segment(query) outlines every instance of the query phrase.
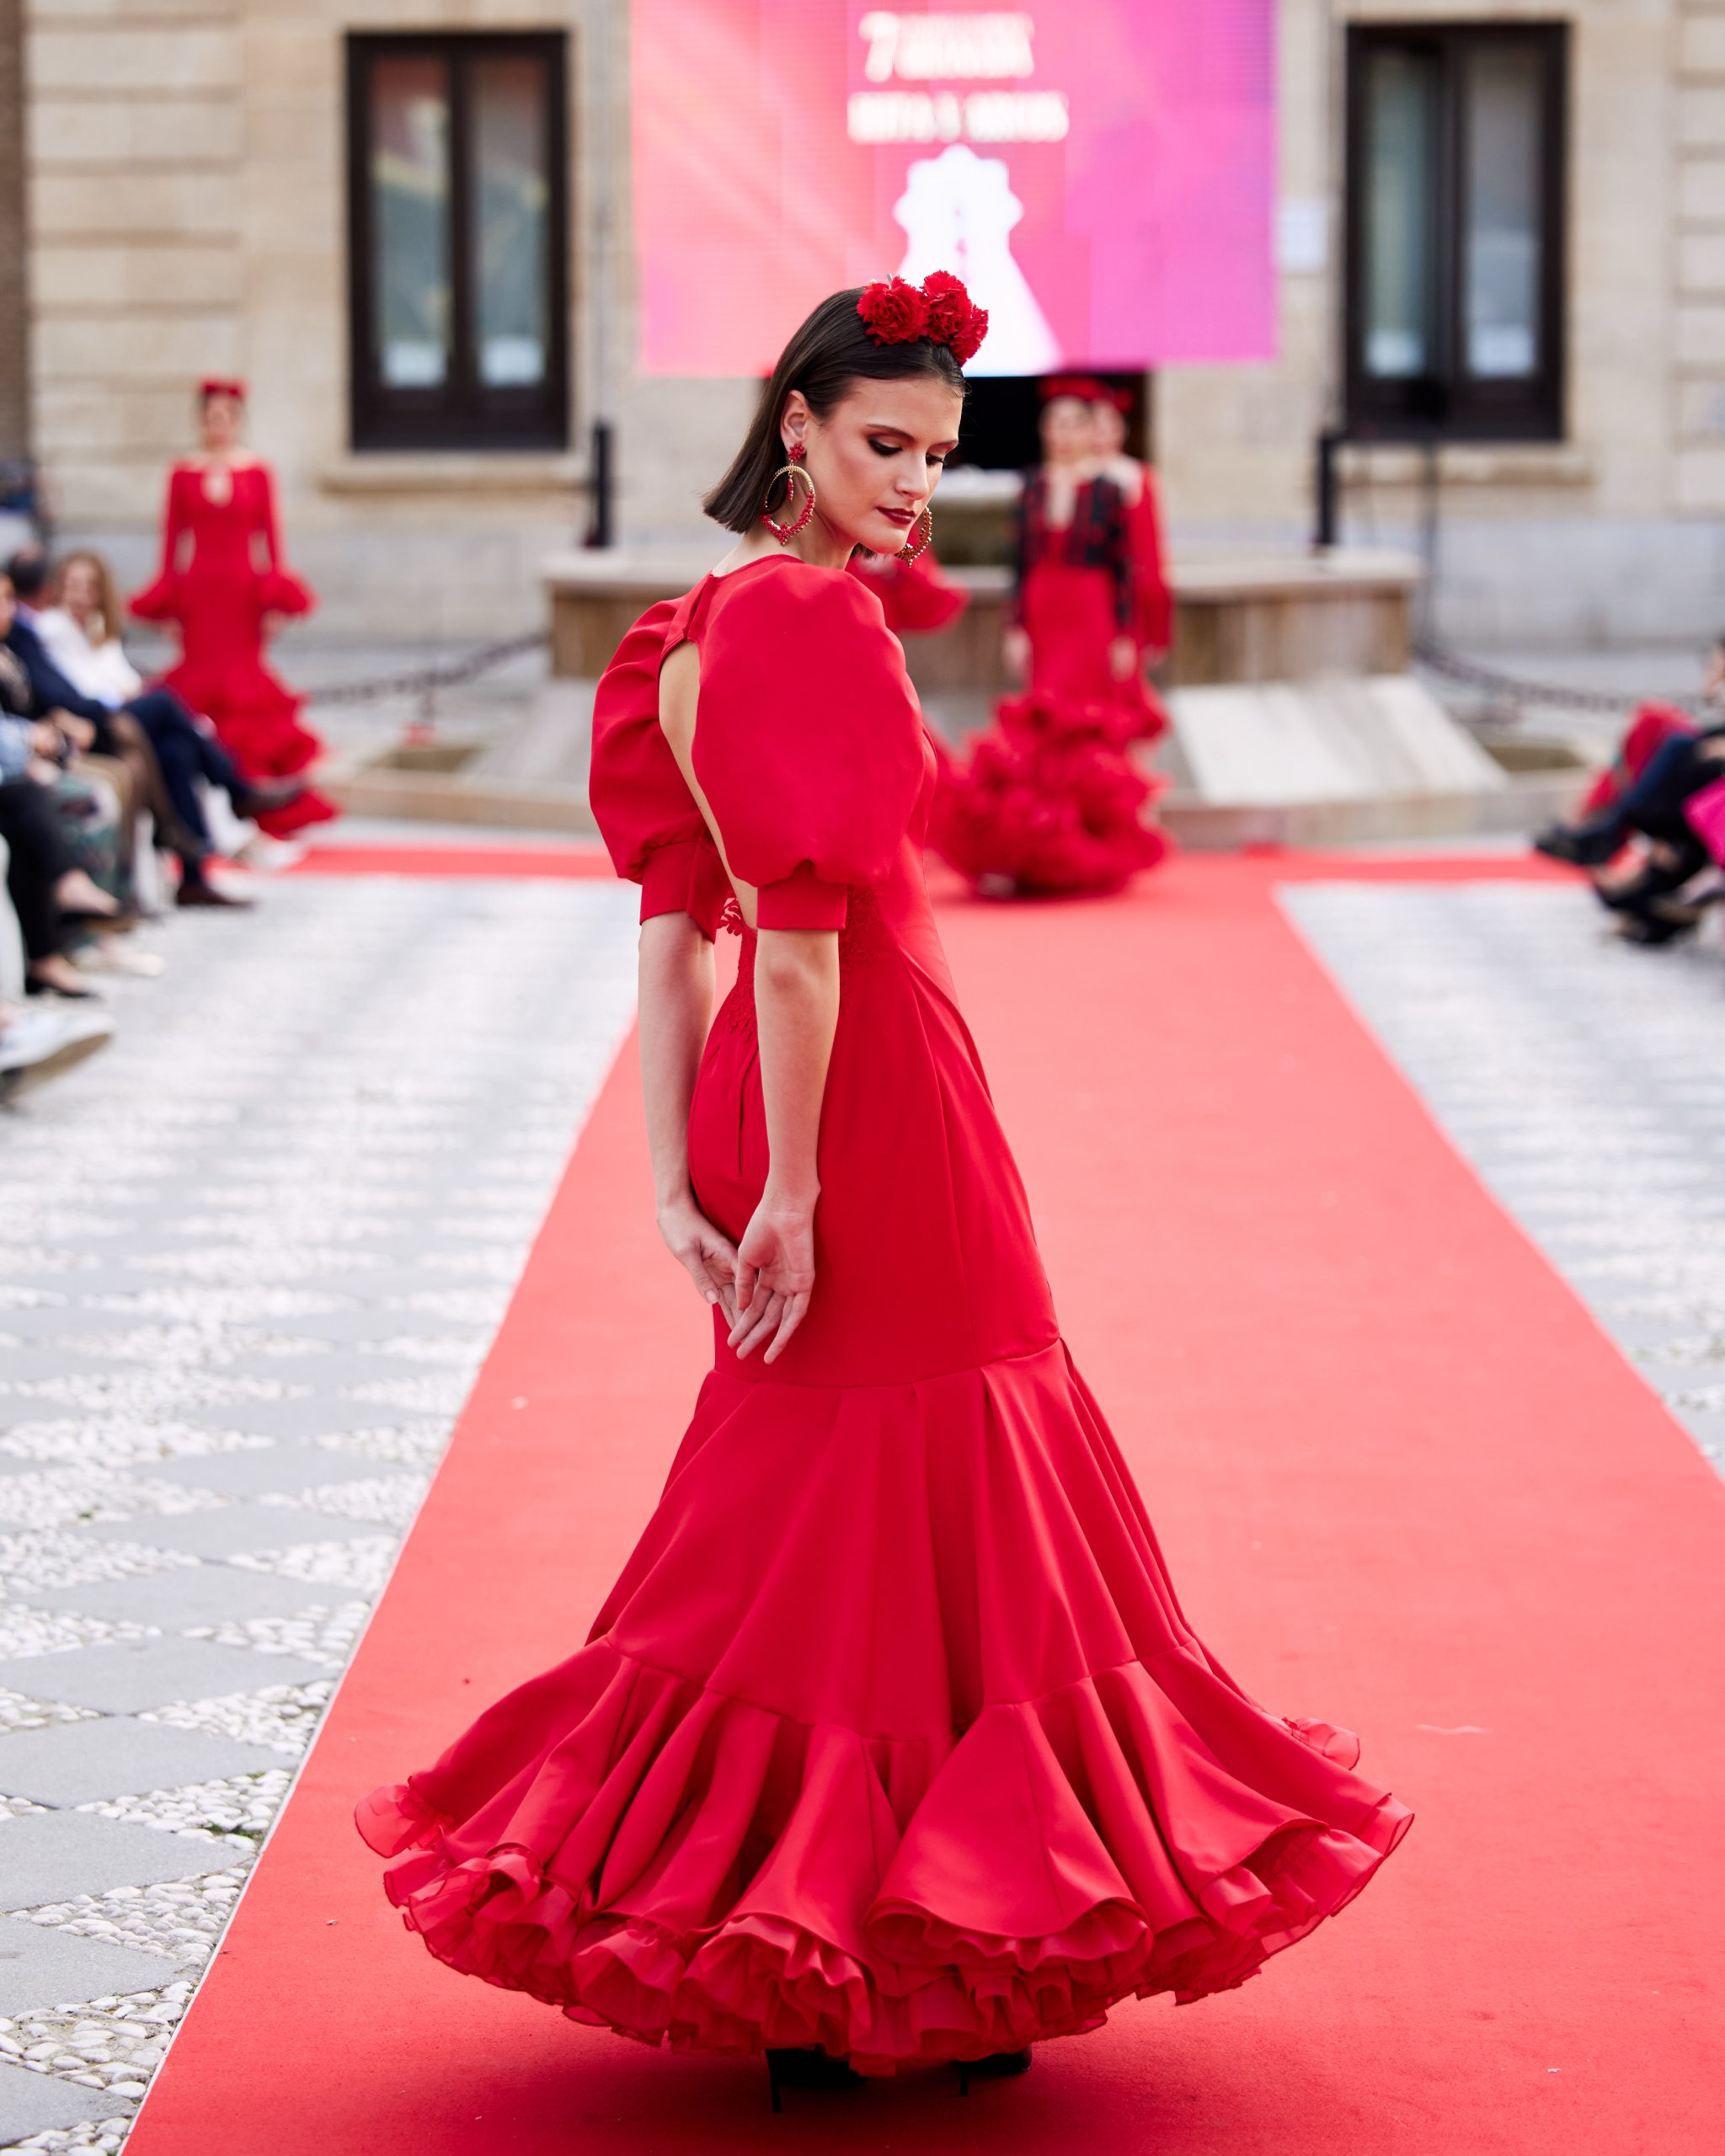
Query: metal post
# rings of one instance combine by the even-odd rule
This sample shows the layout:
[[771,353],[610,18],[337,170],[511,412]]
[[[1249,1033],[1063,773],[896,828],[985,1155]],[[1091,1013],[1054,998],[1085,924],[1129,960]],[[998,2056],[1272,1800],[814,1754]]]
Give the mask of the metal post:
[[1338,452],[1344,438],[1339,430],[1326,428],[1316,437],[1315,520],[1312,544],[1314,551],[1334,547],[1340,542],[1340,489]]
[[587,548],[606,548],[615,543],[613,433],[608,414],[611,396],[611,306],[613,275],[614,171],[612,40],[620,34],[617,13],[607,5],[590,12],[581,51],[588,93],[583,109],[590,115],[592,142],[588,168],[591,177],[591,233],[588,295],[592,378],[589,408],[594,414],[590,433],[589,520],[584,543]]
[[613,542],[613,430],[611,422],[603,419],[593,421],[590,435],[590,519],[585,544],[588,548],[608,548]]

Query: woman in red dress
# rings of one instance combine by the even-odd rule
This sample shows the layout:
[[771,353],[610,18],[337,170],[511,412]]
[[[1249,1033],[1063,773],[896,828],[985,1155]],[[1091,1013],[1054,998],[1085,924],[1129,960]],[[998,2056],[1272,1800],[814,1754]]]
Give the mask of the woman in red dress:
[[1128,712],[1139,738],[1155,738],[1167,723],[1144,685],[1131,516],[1120,486],[1099,470],[1093,404],[1102,386],[1085,380],[1055,378],[1045,384],[1040,426],[1044,462],[1026,476],[1015,525],[1013,581],[1005,648],[1008,670],[1027,682],[1030,693],[1063,704],[1105,704]]
[[[161,680],[211,723],[247,779],[287,777],[305,771],[321,753],[321,743],[299,720],[302,700],[287,689],[264,663],[263,643],[280,618],[308,613],[316,602],[309,588],[281,563],[270,469],[238,449],[244,390],[238,382],[211,380],[200,387],[202,458],[175,465],[170,476],[159,576],[131,600],[131,611],[142,618],[178,624],[183,657]],[[335,815],[334,806],[308,787],[288,806],[259,816],[260,826],[276,839]]]
[[[617,868],[642,886],[640,1043],[660,1228],[714,1315],[714,1359],[657,1509],[582,1648],[494,1706],[429,1769],[364,1801],[358,1819],[408,1924],[444,1961],[657,2046],[769,2058],[775,2086],[946,2060],[1022,2072],[1033,2041],[1097,2028],[1115,2000],[1165,1990],[1186,1999],[1233,1987],[1354,1897],[1405,1830],[1407,1811],[1354,1773],[1354,1738],[1259,1708],[1216,1665],[1185,1623],[1128,1471],[1060,1337],[1021,1185],[947,971],[921,867],[935,764],[897,643],[848,558],[913,542],[959,424],[965,358],[980,334],[955,280],[837,293],[791,339],[738,459],[706,506],[740,542],[691,592],[652,608],[627,636],[597,695],[590,798]],[[713,935],[728,923],[743,937],[739,982],[710,1027]]]

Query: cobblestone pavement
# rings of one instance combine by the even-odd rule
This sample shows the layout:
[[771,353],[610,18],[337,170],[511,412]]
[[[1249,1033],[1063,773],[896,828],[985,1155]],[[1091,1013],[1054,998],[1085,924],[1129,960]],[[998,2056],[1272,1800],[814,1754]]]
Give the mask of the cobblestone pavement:
[[1550,1259],[1722,1473],[1725,1471],[1725,961],[1714,941],[1655,952],[1628,947],[1610,937],[1598,905],[1576,888],[1507,883],[1418,887],[1338,883],[1284,887],[1283,906],[1487,1187]]
[[494,1331],[574,1135],[633,1010],[633,894],[608,883],[318,878],[280,882],[249,917],[180,916],[152,935],[171,962],[164,979],[118,983],[115,1046],[0,1116],[0,2147],[40,2151],[116,2150],[366,1620]]

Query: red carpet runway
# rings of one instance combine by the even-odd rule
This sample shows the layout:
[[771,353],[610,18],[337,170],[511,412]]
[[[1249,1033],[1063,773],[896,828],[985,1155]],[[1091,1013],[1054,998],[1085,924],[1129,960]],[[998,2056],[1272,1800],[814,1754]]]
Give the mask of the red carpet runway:
[[[1275,1709],[1334,1717],[1363,1734],[1366,1769],[1417,1808],[1414,1833],[1359,1903],[1239,1993],[1189,2009],[1130,2002],[1099,2034],[1045,2047],[1029,2079],[958,2095],[952,2074],[907,2075],[840,2100],[792,2094],[773,2119],[761,2068],[668,2057],[446,1972],[401,1929],[348,1818],[355,1796],[430,1759],[481,1704],[577,1643],[657,1493],[704,1362],[705,1315],[654,1237],[632,1050],[606,1088],[394,1580],[130,2144],[131,2156],[676,2156],[690,2151],[1129,2151],[1149,2156],[1701,2156],[1725,2146],[1725,2047],[1717,1991],[1725,1889],[1711,1843],[1725,1774],[1725,1493],[1665,1412],[1457,1158],[1274,909],[1272,888],[1319,863],[1183,861],[1127,899],[1017,910],[954,903],[943,921],[963,995],[1024,1167],[1067,1333],[1140,1478],[1188,1611],[1226,1665]],[[1439,865],[1327,865],[1321,873],[1435,878]]]

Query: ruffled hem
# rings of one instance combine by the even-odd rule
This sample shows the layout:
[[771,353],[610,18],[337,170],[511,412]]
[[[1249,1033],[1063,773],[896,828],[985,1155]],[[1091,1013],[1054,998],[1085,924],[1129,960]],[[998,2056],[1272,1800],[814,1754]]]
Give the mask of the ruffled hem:
[[974,742],[967,764],[946,757],[929,826],[929,844],[974,885],[1031,896],[1112,893],[1162,862],[1169,851],[1169,839],[1152,821],[1154,805],[1166,782],[1139,770],[1127,752],[1134,741],[1155,738],[1164,724],[1160,707],[1142,684],[1124,686],[1118,703],[1082,702],[1039,692],[1001,702],[994,728]]
[[[1181,2004],[1237,1985],[1354,1897],[1412,1823],[1407,1809],[1353,1777],[1358,1744],[1328,1725],[1277,1721],[1234,1690],[1194,1646],[1093,1674],[1034,1701],[991,1705],[937,1758],[926,1740],[898,1742],[793,1720],[636,1662],[602,1639],[516,1696],[540,1716],[556,1697],[568,1713],[521,1766],[499,1754],[493,1790],[462,1820],[414,1782],[379,1790],[358,1807],[359,1832],[389,1863],[385,1886],[407,1924],[444,1963],[656,2046],[726,2056],[814,2044],[873,2075],[909,2063],[976,2057],[1096,2028],[1119,1999],[1168,1991]],[[458,1805],[474,1798],[471,1761],[446,1792]]]

